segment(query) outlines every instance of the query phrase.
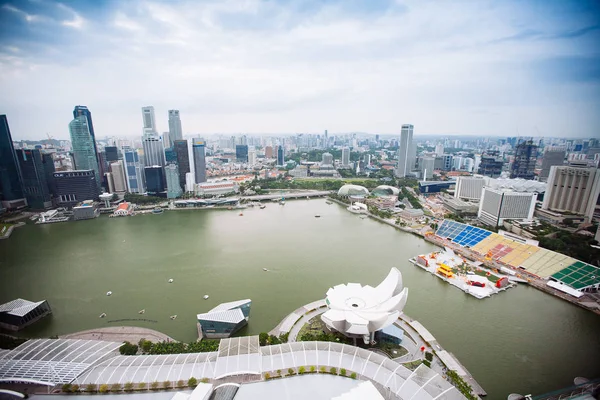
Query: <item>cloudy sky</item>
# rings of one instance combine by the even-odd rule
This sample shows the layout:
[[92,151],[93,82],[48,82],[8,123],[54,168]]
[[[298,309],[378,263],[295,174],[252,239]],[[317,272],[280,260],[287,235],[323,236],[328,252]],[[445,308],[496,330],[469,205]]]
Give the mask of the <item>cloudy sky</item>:
[[47,134],[66,139],[73,106],[80,103],[91,108],[97,137],[141,135],[141,106],[155,106],[159,131],[167,131],[167,109],[180,109],[185,134],[237,133],[356,132],[398,134],[402,123],[413,123],[417,134],[466,134],[470,135],[600,137],[600,2],[587,0],[493,1],[280,0],[234,0],[158,2],[144,1],[88,1],[15,0],[0,3],[0,114],[7,114],[14,139],[41,138]]

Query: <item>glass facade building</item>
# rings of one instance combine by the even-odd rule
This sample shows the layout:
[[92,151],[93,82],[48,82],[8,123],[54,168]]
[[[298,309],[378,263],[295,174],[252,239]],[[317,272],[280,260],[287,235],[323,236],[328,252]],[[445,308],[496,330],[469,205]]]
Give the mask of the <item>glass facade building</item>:
[[177,198],[181,196],[183,192],[179,182],[179,173],[178,168],[176,164],[170,164],[165,167],[165,172],[167,188],[167,198]]
[[159,196],[166,196],[165,189],[166,187],[164,177],[164,168],[160,166],[149,166],[144,168],[144,172],[146,184],[147,193],[150,195]]
[[21,172],[18,164],[6,115],[0,115],[0,199],[3,207],[8,209],[25,207],[27,204],[23,193]]
[[52,201],[47,176],[45,164],[49,159],[42,157],[40,150],[36,149],[31,150],[25,149],[17,149],[16,154],[19,164],[20,169],[22,174],[23,190],[29,206],[34,209],[44,209],[52,207]]
[[236,145],[236,160],[239,162],[248,162],[248,145],[243,145],[239,144],[241,145]]
[[99,188],[97,182],[95,170],[76,170],[74,171],[56,172],[53,174],[57,192],[58,202],[60,206],[70,207],[74,206],[78,203],[87,200],[94,200],[98,199],[99,193]]
[[144,175],[137,151],[138,150],[124,149],[123,153],[125,164],[125,172],[127,183],[127,188],[130,193],[136,193],[140,194],[145,192],[145,184]]
[[85,115],[81,115],[70,122],[69,129],[72,143],[73,155],[76,170],[92,170],[95,174],[96,185],[100,185],[100,173],[99,164],[97,158],[95,141],[88,124],[88,120]]
[[185,189],[186,185],[186,173],[190,173],[190,163],[188,149],[188,144],[187,140],[175,140],[173,144],[173,148],[176,154],[176,161],[178,165],[179,177],[179,182],[181,187]]
[[193,143],[194,169],[195,167],[195,183],[199,183],[206,182],[206,170],[205,147],[205,142],[202,140],[195,139]]

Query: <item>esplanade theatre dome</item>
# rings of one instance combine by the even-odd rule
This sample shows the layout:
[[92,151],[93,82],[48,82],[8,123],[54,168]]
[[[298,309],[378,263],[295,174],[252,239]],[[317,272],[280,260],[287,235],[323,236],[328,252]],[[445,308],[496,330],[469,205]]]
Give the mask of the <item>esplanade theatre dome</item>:
[[369,192],[365,187],[357,185],[347,184],[343,186],[338,190],[338,196],[342,196],[346,197],[353,196],[360,196],[364,197],[369,195]]
[[396,196],[399,194],[400,190],[397,188],[392,186],[386,185],[381,185],[372,190],[373,195],[380,196],[386,196],[391,195]]

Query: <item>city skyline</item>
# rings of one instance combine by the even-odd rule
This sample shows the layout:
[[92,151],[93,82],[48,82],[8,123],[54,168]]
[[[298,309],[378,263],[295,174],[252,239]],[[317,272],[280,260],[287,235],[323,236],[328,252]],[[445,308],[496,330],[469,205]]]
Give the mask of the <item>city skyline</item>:
[[138,110],[147,104],[156,107],[156,131],[168,132],[168,110],[180,109],[184,135],[221,133],[278,134],[301,132],[365,132],[399,136],[402,123],[414,124],[416,137],[423,134],[496,136],[597,137],[600,125],[600,108],[598,56],[594,49],[600,37],[598,4],[579,2],[541,3],[489,2],[445,4],[443,8],[424,3],[375,2],[285,3],[252,1],[240,3],[205,2],[201,3],[7,2],[0,4],[0,22],[7,29],[0,39],[0,88],[9,95],[0,99],[0,113],[9,115],[14,140],[46,138],[46,133],[61,139],[68,138],[69,110],[78,103],[93,108],[96,136],[142,136]]

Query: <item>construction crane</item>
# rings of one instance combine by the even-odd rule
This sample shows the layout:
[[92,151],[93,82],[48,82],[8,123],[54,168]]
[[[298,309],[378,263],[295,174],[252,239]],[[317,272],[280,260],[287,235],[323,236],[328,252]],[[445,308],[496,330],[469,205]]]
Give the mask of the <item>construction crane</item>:
[[55,138],[49,134],[51,133],[46,133],[47,136],[49,141],[51,141]]

